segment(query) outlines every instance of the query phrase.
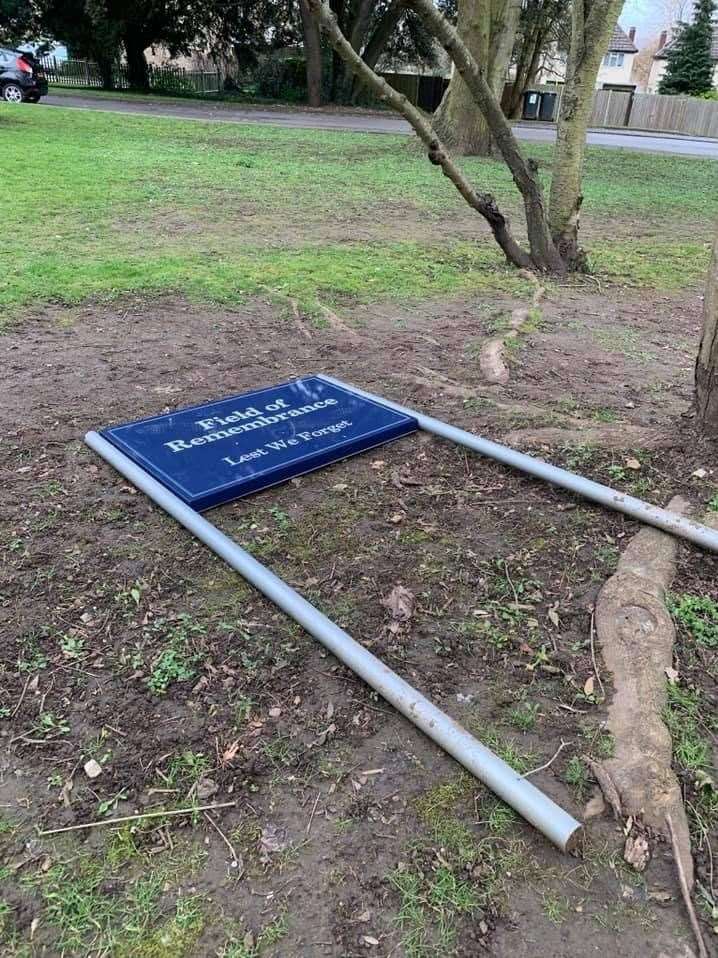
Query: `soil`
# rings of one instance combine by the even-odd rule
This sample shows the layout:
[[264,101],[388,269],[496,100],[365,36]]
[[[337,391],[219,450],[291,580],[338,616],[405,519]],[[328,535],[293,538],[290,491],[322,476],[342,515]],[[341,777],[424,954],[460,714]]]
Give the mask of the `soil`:
[[[188,954],[219,955],[228,920],[258,933],[271,915],[286,914],[286,933],[261,953],[291,956],[425,955],[566,956],[614,953],[629,956],[683,956],[694,948],[668,846],[656,841],[643,880],[622,866],[623,830],[608,814],[591,820],[583,859],[567,858],[517,819],[503,832],[487,824],[488,792],[471,782],[446,809],[476,841],[474,861],[460,860],[426,810],[426,797],[459,779],[457,765],[102,462],[81,442],[84,431],[322,371],[496,439],[506,437],[548,459],[662,504],[679,492],[700,506],[716,493],[715,449],[694,440],[688,413],[700,315],[698,294],[659,296],[575,286],[547,293],[538,330],[519,334],[505,387],[483,382],[478,355],[496,320],[518,306],[509,298],[347,308],[331,327],[287,316],[260,300],[233,311],[200,308],[181,300],[137,300],[37,311],[2,337],[3,377],[1,390],[3,579],[0,591],[0,805],[19,830],[3,836],[5,857],[21,875],[60,859],[102,848],[110,829],[83,830],[62,841],[32,835],[32,827],[51,828],[161,807],[181,807],[209,792],[208,802],[237,801],[212,816],[244,860],[239,879],[221,837],[204,819],[172,820],[172,840],[195,842],[207,855],[190,884],[223,920],[209,921]],[[589,629],[592,604],[637,524],[422,434],[211,512],[210,518],[477,735],[511,744],[534,768],[549,761],[563,740],[571,744],[531,780],[579,818],[595,782],[570,783],[571,762],[592,754],[605,722],[605,702],[585,689],[593,671]],[[481,896],[481,914],[454,916],[453,945],[441,944],[437,908],[427,907],[424,951],[408,943],[395,876],[408,870],[430,884],[448,863]],[[8,893],[20,939],[33,935],[38,954],[58,955],[57,930],[45,917],[38,892],[15,882]],[[675,591],[716,596],[716,559],[682,543]],[[162,654],[175,639],[189,657],[191,675],[152,691]],[[409,624],[394,624],[382,601],[400,583],[417,599]],[[489,888],[483,856],[511,844],[517,858]],[[696,851],[696,879],[709,889],[713,859],[706,839]],[[177,758],[203,755],[203,774],[193,782],[176,773]],[[681,672],[715,702],[715,669]],[[535,723],[523,732],[510,717],[521,702],[536,706]],[[276,826],[280,849],[258,855],[257,834]],[[100,759],[104,772],[91,782],[81,770],[90,755]],[[583,441],[598,426],[612,437],[604,448]],[[153,849],[166,833],[147,832]],[[609,699],[610,675],[600,672]]]

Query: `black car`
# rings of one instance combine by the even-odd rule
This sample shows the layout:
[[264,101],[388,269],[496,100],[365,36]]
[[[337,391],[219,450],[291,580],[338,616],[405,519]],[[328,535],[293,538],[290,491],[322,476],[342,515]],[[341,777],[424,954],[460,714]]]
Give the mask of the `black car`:
[[32,102],[38,102],[41,96],[47,95],[48,90],[47,79],[42,65],[29,53],[7,48],[0,47],[0,99],[9,103]]

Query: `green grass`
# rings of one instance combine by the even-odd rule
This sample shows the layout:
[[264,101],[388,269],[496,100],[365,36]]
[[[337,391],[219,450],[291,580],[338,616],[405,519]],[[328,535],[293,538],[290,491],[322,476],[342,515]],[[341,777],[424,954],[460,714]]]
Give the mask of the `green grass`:
[[707,596],[699,596],[688,594],[668,596],[668,608],[681,629],[693,640],[698,644],[709,649],[718,649],[718,604]]
[[[528,292],[526,283],[504,265],[484,226],[407,137],[284,129],[254,124],[207,123],[27,106],[6,112],[2,119],[4,186],[2,254],[5,268],[0,278],[0,307],[9,319],[27,305],[51,302],[78,303],[90,297],[109,298],[130,292],[181,293],[196,301],[235,304],[257,294],[286,305],[294,298],[310,313],[325,305],[394,299],[412,300],[497,289],[512,293]],[[591,235],[589,248],[598,270],[628,284],[675,288],[697,281],[706,263],[709,224],[718,211],[714,161],[591,148],[586,160],[584,222]],[[469,158],[462,164],[477,183],[494,192],[518,224],[519,202],[503,163]],[[551,147],[530,146],[548,177]],[[683,240],[685,221],[691,221],[691,241]]]
[[662,716],[672,738],[674,765],[678,768],[682,780],[691,785],[685,801],[693,839],[697,846],[702,848],[705,837],[718,825],[718,793],[712,743],[718,726],[711,704],[706,701],[698,689],[671,683],[667,687],[667,705]]
[[440,865],[429,878],[411,869],[396,869],[388,879],[400,896],[401,903],[397,921],[402,932],[402,941],[407,958],[427,958],[434,955],[447,955],[452,953],[456,940],[456,920],[460,915],[473,916],[479,909],[480,904],[475,890],[469,882],[460,878],[449,868]]

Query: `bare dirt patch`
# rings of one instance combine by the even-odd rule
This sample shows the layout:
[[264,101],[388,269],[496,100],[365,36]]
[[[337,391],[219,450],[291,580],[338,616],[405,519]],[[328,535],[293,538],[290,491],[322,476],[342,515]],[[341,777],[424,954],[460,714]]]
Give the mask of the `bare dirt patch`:
[[[104,863],[94,911],[127,902],[128,875],[162,872],[155,923],[179,936],[175,950],[153,951],[132,932],[139,918],[112,918],[117,954],[216,955],[238,940],[250,955],[572,955],[611,951],[633,956],[686,955],[691,945],[668,846],[659,843],[643,877],[622,864],[623,833],[607,816],[592,821],[584,859],[566,859],[540,839],[315,644],[93,456],[80,440],[86,430],[322,370],[496,438],[514,429],[633,426],[669,437],[659,455],[636,445],[606,450],[579,442],[538,451],[556,461],[661,503],[680,491],[699,501],[714,494],[713,479],[691,477],[715,455],[675,427],[689,400],[691,351],[699,323],[698,300],[616,296],[569,288],[548,294],[537,329],[518,338],[507,387],[485,385],[478,358],[495,320],[518,306],[509,299],[345,309],[334,328],[287,314],[259,301],[236,311],[201,309],[173,300],[43,310],[2,338],[3,566],[0,660],[4,885],[10,906],[3,932],[14,947],[33,938],[49,954],[86,954],[105,939],[92,924],[74,940],[55,894],[82,873],[84,855]],[[563,739],[571,744],[533,781],[578,816],[594,785],[588,763],[611,754],[590,648],[590,609],[636,524],[422,435],[212,512],[212,519],[463,723],[525,771],[549,760]],[[32,830],[182,804],[203,800],[238,803],[213,815],[243,861],[238,871],[221,836],[201,816],[135,831],[127,859],[117,858],[118,837],[107,828],[59,841],[34,836]],[[681,544],[675,591],[715,595],[716,560]],[[393,633],[383,601],[398,583],[417,598],[409,627]],[[686,655],[681,678],[715,700],[715,663]],[[696,878],[708,889],[711,881],[710,834],[697,844]],[[92,757],[103,771],[91,781],[81,768]],[[189,922],[186,902],[196,902],[202,917]],[[700,786],[684,776],[687,798]],[[57,878],[69,860],[77,874]]]

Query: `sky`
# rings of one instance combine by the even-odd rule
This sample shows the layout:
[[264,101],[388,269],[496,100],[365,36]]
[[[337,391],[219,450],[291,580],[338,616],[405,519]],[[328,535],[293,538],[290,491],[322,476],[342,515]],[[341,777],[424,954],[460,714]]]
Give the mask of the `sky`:
[[637,28],[636,40],[639,48],[644,46],[658,34],[667,25],[665,21],[670,19],[670,9],[684,7],[690,10],[692,4],[688,2],[682,3],[678,0],[625,0],[623,10],[619,18],[620,25],[626,30],[632,26]]

